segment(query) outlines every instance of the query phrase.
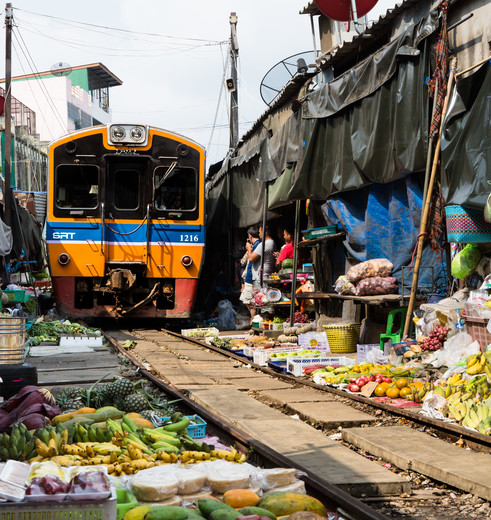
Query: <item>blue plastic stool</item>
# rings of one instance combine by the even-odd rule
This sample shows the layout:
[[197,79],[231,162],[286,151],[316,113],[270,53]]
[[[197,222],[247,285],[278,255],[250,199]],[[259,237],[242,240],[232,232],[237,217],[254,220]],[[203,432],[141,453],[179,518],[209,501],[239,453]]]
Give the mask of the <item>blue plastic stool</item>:
[[[408,308],[402,307],[393,310],[389,312],[388,316],[387,321],[386,333],[380,335],[380,347],[382,351],[384,347],[385,340],[391,339],[393,343],[398,343],[401,341],[405,322]],[[395,331],[393,329],[394,324],[394,320],[397,315],[400,315],[400,322],[399,329]]]

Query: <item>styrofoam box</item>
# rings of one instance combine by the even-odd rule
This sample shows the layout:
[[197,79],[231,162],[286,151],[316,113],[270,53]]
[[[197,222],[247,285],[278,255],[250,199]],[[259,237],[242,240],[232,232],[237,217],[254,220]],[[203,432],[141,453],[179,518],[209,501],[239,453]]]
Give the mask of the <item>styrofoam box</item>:
[[327,336],[325,331],[319,332],[313,331],[312,331],[298,335],[298,344],[306,349],[310,349],[329,350]]
[[271,353],[294,352],[298,352],[304,349],[296,347],[291,347],[268,349],[264,349],[260,350],[258,349],[254,350],[253,355],[253,362],[261,366],[266,366],[268,361],[271,360]]
[[207,337],[217,337],[219,334],[219,330],[214,327],[210,327],[206,328],[182,329],[181,334],[186,337],[197,339],[201,339]]
[[304,367],[316,364],[335,365],[339,365],[343,366],[352,364],[353,360],[349,358],[342,356],[337,357],[324,357],[302,358],[297,358],[291,357],[287,358],[287,372],[291,373],[296,376],[303,376],[303,369]]
[[373,348],[377,348],[380,349],[380,344],[357,344],[357,363],[361,363],[365,361],[366,361],[366,357],[369,351],[373,349]]
[[97,347],[101,347],[103,344],[103,337],[98,335],[62,335],[59,339],[59,346],[74,346]]

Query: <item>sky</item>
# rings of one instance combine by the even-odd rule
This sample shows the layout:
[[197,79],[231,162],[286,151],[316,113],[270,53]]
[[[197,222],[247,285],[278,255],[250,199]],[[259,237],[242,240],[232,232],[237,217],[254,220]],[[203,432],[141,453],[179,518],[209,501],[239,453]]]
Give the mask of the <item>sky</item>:
[[[298,14],[309,0],[187,0],[183,1],[157,0],[84,0],[12,0],[14,19],[12,70],[13,76],[48,70],[56,63],[62,62],[73,66],[101,62],[122,81],[123,85],[110,89],[110,103],[114,122],[148,124],[177,132],[198,142],[207,149],[207,167],[224,158],[229,148],[229,97],[223,85],[224,79],[230,77],[229,44],[231,11],[238,15],[237,32],[239,47],[238,72],[239,136],[243,135],[268,108],[261,98],[260,85],[267,72],[278,62],[299,53],[313,50],[310,16]],[[375,20],[395,4],[395,0],[381,0],[368,15],[368,20]],[[1,37],[0,53],[5,56],[5,37]]]

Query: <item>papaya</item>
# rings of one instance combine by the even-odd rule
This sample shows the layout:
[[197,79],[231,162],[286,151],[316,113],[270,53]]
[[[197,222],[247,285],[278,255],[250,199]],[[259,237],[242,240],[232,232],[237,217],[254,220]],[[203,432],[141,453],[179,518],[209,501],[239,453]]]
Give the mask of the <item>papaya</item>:
[[188,510],[185,508],[177,506],[152,506],[150,510],[149,510],[144,517],[144,520],[186,520],[188,517]]
[[136,506],[130,510],[124,515],[123,520],[143,520],[145,516],[149,511],[151,508],[151,506]]
[[234,508],[216,499],[212,498],[203,498],[198,501],[198,508],[201,513],[208,519],[213,512],[217,510],[224,509],[235,511]]
[[289,515],[297,511],[309,511],[323,516],[327,516],[327,511],[323,504],[318,500],[313,497],[303,494],[288,492],[279,492],[271,491],[263,495],[257,505],[257,507],[265,509],[273,513],[277,516]]
[[155,426],[152,422],[141,417],[137,417],[139,418],[130,418],[132,422],[136,425],[137,429],[142,429],[144,428],[153,429],[156,427]]
[[239,512],[244,516],[256,515],[269,517],[273,520],[277,520],[277,519],[276,515],[272,512],[264,508],[251,506],[247,506],[249,507],[243,507],[239,509]]
[[209,520],[236,520],[238,517],[243,516],[239,512],[232,508],[230,510],[228,509],[218,509],[212,512],[209,518]]
[[142,417],[141,414],[140,414],[136,412],[130,412],[125,414],[126,416],[127,417],[132,419],[136,418],[140,418]]
[[225,492],[223,496],[223,502],[227,504],[236,509],[237,509],[249,506],[255,506],[259,502],[260,498],[255,492],[250,489],[233,489]]

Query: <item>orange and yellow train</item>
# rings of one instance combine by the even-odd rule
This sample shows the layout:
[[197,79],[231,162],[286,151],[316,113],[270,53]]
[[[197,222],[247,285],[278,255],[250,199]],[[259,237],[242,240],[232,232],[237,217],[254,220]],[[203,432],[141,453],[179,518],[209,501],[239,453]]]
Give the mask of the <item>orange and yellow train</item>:
[[205,231],[204,181],[205,153],[201,146],[189,139],[168,131],[143,125],[111,124],[83,129],[54,141],[49,149],[48,211],[46,237],[54,292],[59,312],[66,316],[87,318],[106,317],[143,317],[184,318],[190,315],[195,299],[200,271],[204,257]]

